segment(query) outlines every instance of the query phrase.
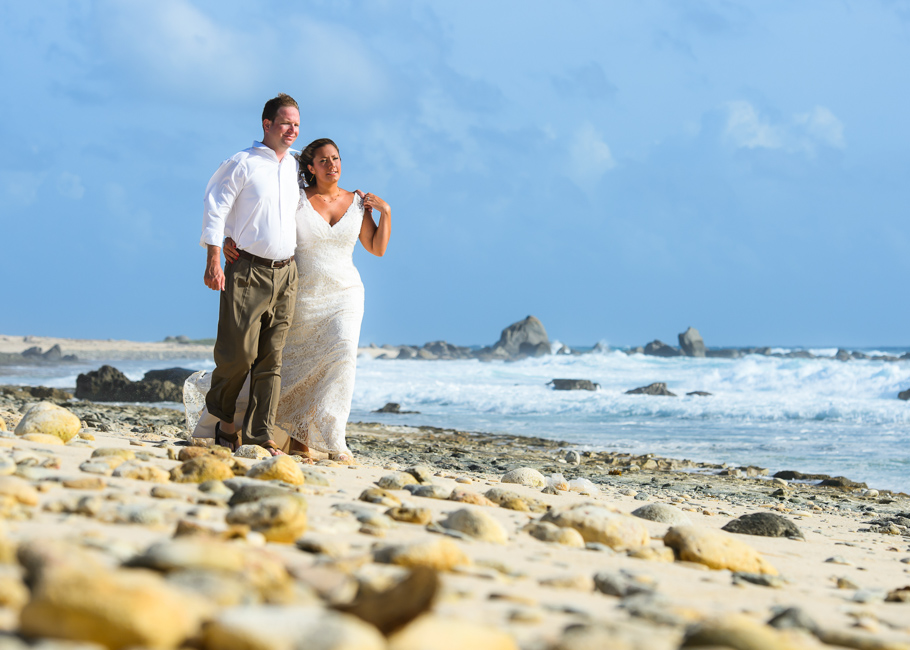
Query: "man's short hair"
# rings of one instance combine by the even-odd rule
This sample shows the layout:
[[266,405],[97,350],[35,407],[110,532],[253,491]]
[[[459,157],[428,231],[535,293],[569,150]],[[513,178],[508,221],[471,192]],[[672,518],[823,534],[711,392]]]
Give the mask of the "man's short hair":
[[267,101],[264,106],[262,114],[262,120],[274,121],[280,108],[288,106],[296,108],[299,112],[299,107],[296,101],[290,96],[284,93],[279,93],[277,96]]

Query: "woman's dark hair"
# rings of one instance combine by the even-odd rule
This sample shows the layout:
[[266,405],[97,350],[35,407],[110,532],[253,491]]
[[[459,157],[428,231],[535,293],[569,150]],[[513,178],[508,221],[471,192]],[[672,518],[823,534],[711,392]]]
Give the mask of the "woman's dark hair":
[[305,182],[306,186],[313,186],[315,183],[315,176],[309,171],[308,165],[313,164],[316,151],[326,145],[332,145],[340,155],[340,151],[335,142],[328,138],[320,138],[307,145],[300,153],[297,157],[299,164],[299,177]]

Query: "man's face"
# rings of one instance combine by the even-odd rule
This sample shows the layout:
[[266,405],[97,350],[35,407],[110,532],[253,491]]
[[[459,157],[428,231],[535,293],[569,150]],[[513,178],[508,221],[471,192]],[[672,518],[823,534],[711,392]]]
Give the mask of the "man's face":
[[263,120],[263,128],[264,134],[263,143],[277,151],[286,151],[298,137],[299,133],[300,120],[298,108],[285,106],[279,109],[274,121]]

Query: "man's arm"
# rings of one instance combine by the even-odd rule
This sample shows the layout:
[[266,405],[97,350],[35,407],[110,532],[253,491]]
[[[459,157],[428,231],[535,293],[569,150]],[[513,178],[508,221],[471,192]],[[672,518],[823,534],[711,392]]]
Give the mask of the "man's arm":
[[204,284],[212,290],[223,291],[225,287],[225,275],[220,263],[221,251],[221,247],[212,245],[207,245],[207,259],[204,277]]
[[210,180],[206,190],[204,201],[203,227],[200,244],[207,248],[207,258],[204,276],[204,284],[212,290],[224,290],[225,278],[220,262],[221,246],[224,238],[226,222],[236,199],[243,185],[242,175],[243,171],[236,161],[231,159],[222,164]]

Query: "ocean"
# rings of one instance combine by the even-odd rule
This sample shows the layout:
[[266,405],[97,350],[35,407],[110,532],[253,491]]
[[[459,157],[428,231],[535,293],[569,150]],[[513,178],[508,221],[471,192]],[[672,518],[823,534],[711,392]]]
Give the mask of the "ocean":
[[[572,356],[556,355],[513,362],[377,360],[361,355],[350,419],[391,424],[427,425],[473,431],[539,436],[574,443],[584,449],[647,453],[706,462],[763,466],[774,472],[785,469],[847,477],[880,489],[910,492],[910,402],[897,399],[898,392],[910,388],[910,361],[888,362],[866,360],[838,361],[832,358],[805,359],[750,355],[737,359],[675,357],[664,358],[612,351]],[[149,369],[179,366],[194,369],[212,369],[213,363],[207,359],[111,360],[62,365],[0,368],[0,383],[74,387],[77,374],[109,363],[137,380]],[[600,384],[598,391],[556,391],[545,384],[553,378],[589,379]],[[624,391],[660,381],[679,397],[626,395]],[[418,414],[372,413],[390,401]],[[907,348],[863,351],[869,354],[903,355]],[[833,357],[836,349],[809,349],[819,357]],[[690,391],[707,391],[711,397],[685,396]]]

